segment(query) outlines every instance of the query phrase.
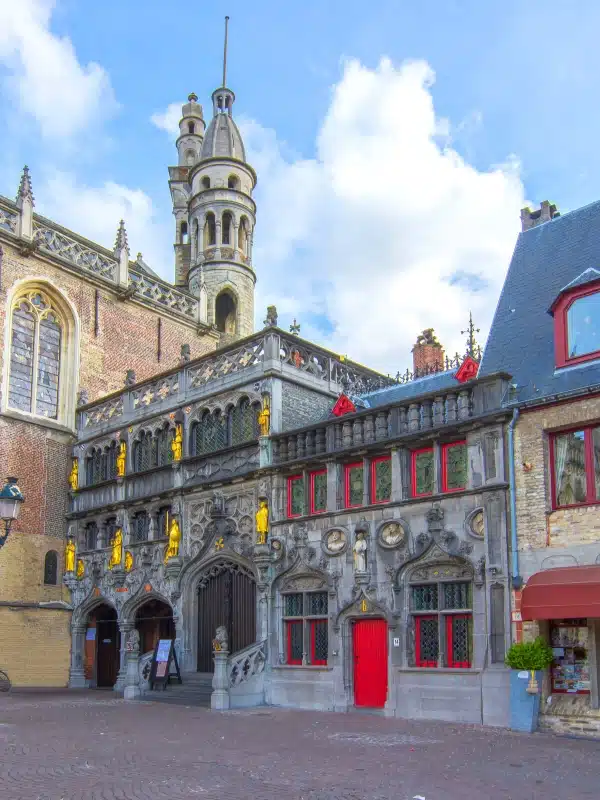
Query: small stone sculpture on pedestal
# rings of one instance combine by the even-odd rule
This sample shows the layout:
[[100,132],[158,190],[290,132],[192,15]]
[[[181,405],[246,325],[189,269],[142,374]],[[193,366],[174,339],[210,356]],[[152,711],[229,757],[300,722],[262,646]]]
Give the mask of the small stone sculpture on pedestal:
[[211,710],[228,710],[230,706],[228,668],[227,663],[229,654],[227,629],[223,626],[219,626],[216,631],[215,637],[213,641],[214,672],[212,684],[213,690],[211,697]]
[[140,646],[140,634],[135,628],[129,632],[126,645],[126,656],[127,662],[126,679],[124,691],[124,700],[135,700],[141,696],[141,691],[139,685],[139,676],[138,665]]

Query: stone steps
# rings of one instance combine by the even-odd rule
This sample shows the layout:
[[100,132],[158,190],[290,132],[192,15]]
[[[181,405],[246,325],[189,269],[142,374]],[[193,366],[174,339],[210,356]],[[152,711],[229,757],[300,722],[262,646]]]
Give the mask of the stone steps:
[[141,700],[147,701],[178,705],[209,707],[212,690],[212,675],[200,673],[183,673],[182,678],[183,683],[179,684],[176,679],[172,680],[164,691],[160,688],[147,692]]

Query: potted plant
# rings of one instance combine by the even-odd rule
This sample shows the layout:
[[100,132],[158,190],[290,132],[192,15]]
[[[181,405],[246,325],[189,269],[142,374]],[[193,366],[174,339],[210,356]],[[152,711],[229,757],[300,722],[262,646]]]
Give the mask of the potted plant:
[[[506,654],[505,664],[511,668],[511,695],[510,699],[511,723],[511,729],[521,731],[532,732],[537,729],[538,716],[540,703],[539,682],[540,672],[549,667],[553,659],[553,651],[540,636],[533,641],[513,644]],[[529,683],[524,683],[529,677]]]

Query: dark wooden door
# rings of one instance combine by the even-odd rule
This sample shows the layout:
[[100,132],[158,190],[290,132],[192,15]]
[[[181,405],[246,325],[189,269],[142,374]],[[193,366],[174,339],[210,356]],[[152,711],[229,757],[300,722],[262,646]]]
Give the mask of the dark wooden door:
[[198,672],[212,672],[214,668],[212,644],[217,627],[224,626],[228,631],[230,653],[234,653],[254,643],[256,636],[256,607],[255,584],[253,578],[236,565],[230,564],[213,570],[207,579],[200,584],[198,600]]
[[371,620],[356,620],[353,625],[354,686],[354,705],[375,708],[382,708],[386,703],[388,686],[387,621],[380,619]]
[[117,678],[119,668],[120,646],[120,634],[116,620],[98,620],[96,628],[96,648],[97,654],[96,667],[96,681],[98,687],[113,687]]

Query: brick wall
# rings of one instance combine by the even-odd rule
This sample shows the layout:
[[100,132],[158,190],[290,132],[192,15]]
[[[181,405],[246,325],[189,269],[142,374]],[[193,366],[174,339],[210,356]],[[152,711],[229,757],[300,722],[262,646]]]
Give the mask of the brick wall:
[[290,383],[284,382],[282,386],[282,430],[285,431],[307,425],[321,420],[327,417],[328,413],[333,407],[335,401],[330,397]]
[[596,397],[551,406],[522,414],[516,426],[515,437],[515,458],[518,538],[520,550],[573,546],[590,542],[600,542],[600,506],[589,506],[551,511],[548,432],[562,427],[587,423],[600,420],[600,398]]
[[[35,254],[25,259],[9,245],[3,244],[0,283],[0,345],[6,359],[5,329],[7,296],[16,282],[25,279],[46,279],[68,299],[77,311],[80,327],[79,354],[79,388],[88,389],[90,401],[121,388],[128,368],[135,371],[138,381],[178,364],[182,344],[190,344],[192,359],[216,348],[217,337],[205,334],[200,337],[194,328],[131,301],[121,301],[109,289],[97,288],[84,278],[57,267]],[[24,422],[3,414],[0,418],[0,461],[3,471],[2,477],[16,475],[26,499],[18,522],[14,525],[8,542],[0,551],[0,602],[22,601],[34,603],[51,600],[69,600],[69,593],[63,586],[49,587],[43,584],[44,555],[50,549],[58,550],[60,567],[59,582],[62,578],[68,474],[73,440],[69,434],[38,423]],[[70,641],[68,612],[32,608],[16,610],[0,605],[0,666],[7,670],[15,685],[63,686],[67,681]],[[158,318],[161,322],[161,357],[158,361]],[[96,290],[98,294],[98,313],[96,321]]]

